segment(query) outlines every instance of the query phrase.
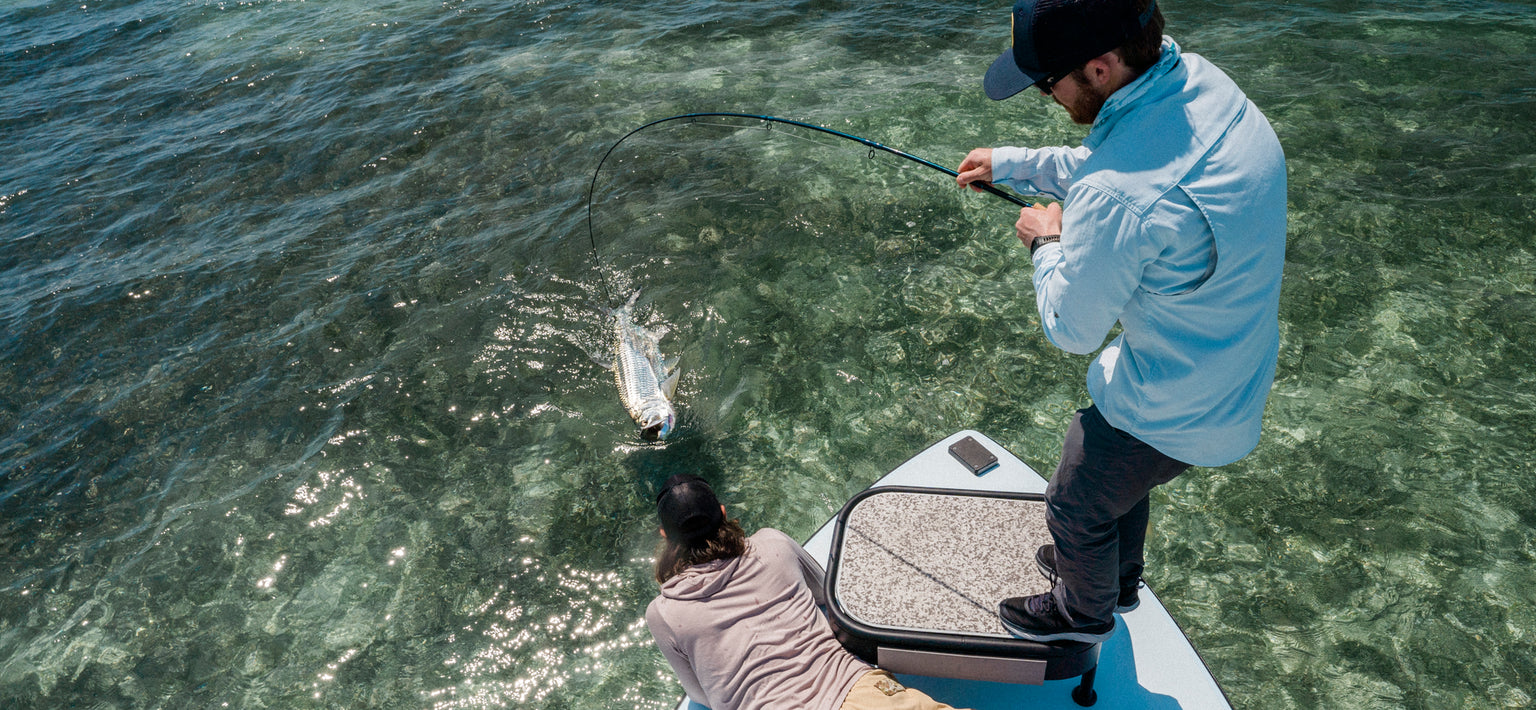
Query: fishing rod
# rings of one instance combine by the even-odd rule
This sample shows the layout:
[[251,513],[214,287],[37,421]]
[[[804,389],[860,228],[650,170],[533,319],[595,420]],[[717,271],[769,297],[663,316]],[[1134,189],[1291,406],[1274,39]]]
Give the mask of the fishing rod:
[[[601,261],[595,238],[592,217],[592,206],[597,180],[603,165],[611,154],[628,138],[653,126],[671,121],[721,117],[760,120],[770,124],[777,123],[803,128],[859,143],[870,148],[870,158],[878,150],[903,158],[953,177],[959,177],[957,172],[917,156],[861,137],[810,123],[775,116],[729,112],[697,112],[677,115],[655,120],[631,130],[612,145],[599,162],[592,176],[587,201],[587,222],[594,263],[600,266]],[[1031,207],[1030,203],[1019,197],[1003,191],[988,182],[973,182],[972,186],[1022,207]],[[604,287],[607,291],[607,283],[605,278]],[[609,300],[613,297],[610,291]]]

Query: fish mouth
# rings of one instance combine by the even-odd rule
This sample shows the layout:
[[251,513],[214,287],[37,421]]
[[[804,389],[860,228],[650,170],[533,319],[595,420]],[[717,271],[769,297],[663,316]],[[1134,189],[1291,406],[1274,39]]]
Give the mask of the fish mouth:
[[644,440],[654,442],[665,438],[673,431],[676,419],[674,414],[669,405],[663,402],[660,406],[644,412],[637,420],[641,427],[641,435]]

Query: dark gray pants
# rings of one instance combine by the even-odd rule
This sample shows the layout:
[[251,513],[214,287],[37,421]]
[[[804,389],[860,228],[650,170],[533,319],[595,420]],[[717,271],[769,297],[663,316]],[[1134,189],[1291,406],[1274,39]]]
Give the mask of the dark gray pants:
[[1045,493],[1047,523],[1056,545],[1055,567],[1060,580],[1053,591],[1074,624],[1111,621],[1118,597],[1120,577],[1140,576],[1144,565],[1144,547],[1149,521],[1149,492],[1153,487],[1170,481],[1189,467],[1107,423],[1094,405],[1077,412],[1064,441],[1061,460]]

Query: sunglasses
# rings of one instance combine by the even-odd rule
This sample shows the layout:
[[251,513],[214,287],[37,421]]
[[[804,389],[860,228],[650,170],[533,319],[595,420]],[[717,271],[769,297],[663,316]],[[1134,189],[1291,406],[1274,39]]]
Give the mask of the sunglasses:
[[1051,95],[1053,87],[1068,76],[1074,73],[1079,67],[1076,67],[1046,76],[1033,85],[1047,96]]

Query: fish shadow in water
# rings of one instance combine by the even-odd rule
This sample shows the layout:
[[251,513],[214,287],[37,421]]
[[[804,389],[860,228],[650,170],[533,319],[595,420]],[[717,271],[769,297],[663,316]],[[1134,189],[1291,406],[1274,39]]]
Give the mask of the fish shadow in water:
[[667,479],[676,474],[685,473],[701,476],[714,487],[718,488],[722,482],[723,468],[717,458],[710,450],[708,437],[684,436],[669,440],[663,445],[637,447],[623,458],[623,465],[642,488],[644,495],[653,500]]

